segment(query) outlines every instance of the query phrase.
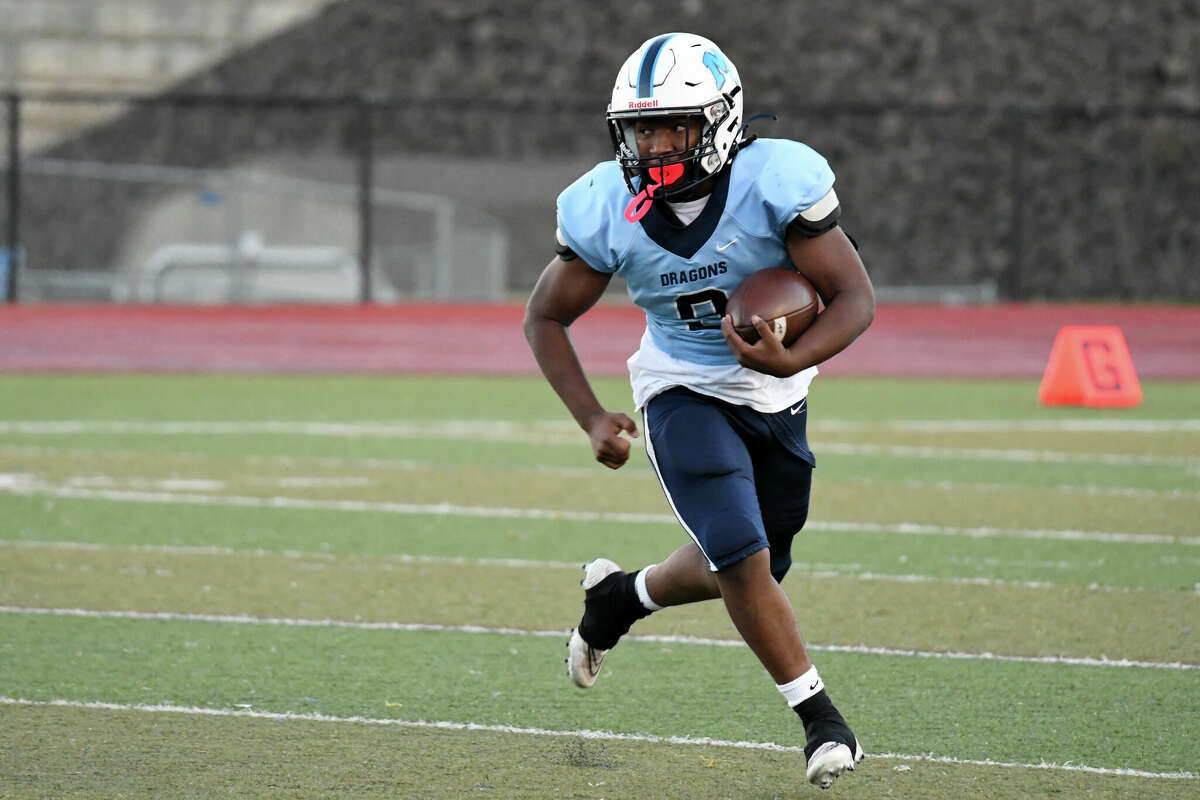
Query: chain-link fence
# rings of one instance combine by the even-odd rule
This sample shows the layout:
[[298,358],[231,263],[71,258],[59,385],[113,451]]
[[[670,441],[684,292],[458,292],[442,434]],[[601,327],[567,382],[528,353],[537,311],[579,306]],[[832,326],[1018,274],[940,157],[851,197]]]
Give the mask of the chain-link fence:
[[[612,158],[601,112],[593,108],[531,107],[496,101],[285,97],[44,95],[9,98],[0,116],[7,170],[0,205],[5,264],[17,262],[15,296],[26,302],[68,300],[161,302],[390,301],[404,298],[498,300],[526,293],[551,254],[555,195],[596,161]],[[842,104],[776,110],[779,120],[756,120],[750,132],[805,141],[827,157],[836,171],[846,230],[858,241],[883,300],[1067,299],[1200,299],[1200,274],[1191,265],[1200,214],[1200,112],[1163,108],[907,106]],[[80,108],[88,108],[94,121],[51,144],[36,147],[11,139],[23,120],[69,116]]]
[[[504,299],[505,232],[486,213],[437,193],[385,187],[375,178],[372,108],[354,100],[315,101],[210,99],[151,101],[111,97],[106,120],[42,150],[13,149],[18,161],[6,173],[14,187],[5,203],[19,202],[15,233],[5,239],[27,255],[17,281],[19,299],[31,302],[65,300],[199,303],[391,301],[402,297],[433,299]],[[33,113],[41,106],[96,105],[98,95],[10,101],[8,108]],[[455,264],[471,264],[470,280]]]

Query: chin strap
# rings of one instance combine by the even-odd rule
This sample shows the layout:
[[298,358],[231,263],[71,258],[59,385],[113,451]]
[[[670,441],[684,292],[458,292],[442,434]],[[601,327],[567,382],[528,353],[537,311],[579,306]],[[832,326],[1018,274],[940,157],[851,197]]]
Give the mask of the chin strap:
[[631,201],[625,210],[624,215],[626,220],[631,223],[640,221],[648,212],[653,203],[653,195],[660,188],[676,181],[683,176],[685,169],[683,162],[659,166],[649,167],[648,172],[650,181]]

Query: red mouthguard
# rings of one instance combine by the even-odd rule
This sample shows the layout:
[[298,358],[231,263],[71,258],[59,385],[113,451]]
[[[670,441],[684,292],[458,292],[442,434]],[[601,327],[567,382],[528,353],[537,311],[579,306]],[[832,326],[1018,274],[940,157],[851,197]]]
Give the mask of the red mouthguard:
[[624,214],[626,220],[632,223],[638,221],[648,213],[653,201],[653,196],[656,190],[679,179],[684,174],[684,163],[675,163],[659,166],[649,167],[648,173],[652,183],[648,183],[633,199],[626,208]]

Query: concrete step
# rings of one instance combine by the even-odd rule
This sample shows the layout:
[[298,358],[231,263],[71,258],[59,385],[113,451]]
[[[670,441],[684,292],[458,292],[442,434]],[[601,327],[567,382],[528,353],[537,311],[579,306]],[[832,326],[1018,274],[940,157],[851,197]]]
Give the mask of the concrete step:
[[[217,62],[233,52],[299,22],[338,0],[86,0],[0,0],[0,91],[91,91],[149,95]],[[44,104],[29,102],[23,106],[22,149],[28,152],[65,138],[81,127],[99,122],[122,110],[116,105]]]

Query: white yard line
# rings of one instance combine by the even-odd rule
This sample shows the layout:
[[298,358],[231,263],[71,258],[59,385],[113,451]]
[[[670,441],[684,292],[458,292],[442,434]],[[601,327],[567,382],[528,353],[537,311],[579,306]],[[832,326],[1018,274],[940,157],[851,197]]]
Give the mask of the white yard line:
[[1039,540],[1083,541],[1117,543],[1146,543],[1200,545],[1200,537],[1173,536],[1156,534],[1137,534],[1117,532],[1104,532],[1061,529],[1025,529],[982,527],[961,527],[939,526],[903,522],[903,523],[884,524],[865,522],[833,522],[811,521],[806,524],[805,529],[852,532],[857,531],[877,533],[920,535],[961,536],[971,538],[1015,538]]
[[[577,426],[565,419],[520,421],[497,419],[461,420],[423,420],[400,419],[342,422],[263,420],[229,421],[199,420],[180,420],[152,422],[132,420],[0,420],[0,433],[76,434],[81,433],[226,434],[260,433],[341,436],[388,436],[401,437],[424,436],[485,436],[494,432],[508,436],[541,433],[580,435]],[[1165,433],[1200,432],[1200,419],[1075,419],[1053,420],[1004,419],[986,420],[913,420],[861,421],[820,418],[810,423],[810,431],[856,431],[885,430],[928,432],[972,432]]]
[[[1200,499],[1200,490],[1172,489],[1161,490],[1129,487],[1112,487],[1089,484],[1044,484],[1034,485],[1014,483],[974,482],[946,480],[927,481],[903,479],[889,480],[870,478],[838,478],[837,482],[865,486],[881,490],[896,488],[923,490],[977,492],[1010,492],[1053,491],[1061,494],[1095,496],[1135,497],[1155,499]],[[1200,475],[1200,460],[1196,460],[1197,475]],[[828,483],[835,482],[827,478]]]
[[870,430],[879,429],[924,432],[1002,432],[1135,433],[1167,434],[1193,432],[1200,432],[1200,419],[1100,419],[1031,420],[1027,419],[961,420],[891,420],[882,422],[830,420],[821,420],[813,427],[832,430]]
[[69,541],[29,540],[0,540],[0,547],[77,551],[110,552],[119,551],[153,553],[168,555],[204,556],[275,557],[294,559],[333,560],[337,558],[366,558],[404,563],[511,567],[518,568],[580,568],[580,562],[553,561],[505,558],[477,558],[457,556],[437,556],[396,553],[380,554],[333,554],[328,552],[287,550],[276,551],[259,548],[239,549],[229,547],[131,544],[115,544]]
[[318,466],[341,469],[418,471],[445,471],[459,469],[488,469],[507,472],[526,472],[556,476],[594,479],[600,475],[610,478],[634,478],[644,481],[651,473],[649,464],[630,463],[622,470],[614,473],[596,464],[591,466],[559,467],[536,464],[520,464],[508,463],[497,465],[363,457],[306,456],[250,454],[219,454],[173,450],[168,453],[124,448],[85,448],[0,445],[0,453],[16,455],[61,456],[76,458],[96,458],[165,457],[175,460],[210,462],[215,459],[240,461],[247,464],[280,466],[290,468]]
[[[160,421],[64,420],[42,421],[0,420],[0,434],[49,435],[111,434],[182,435],[294,435],[354,438],[370,437],[486,440],[500,442],[577,445],[585,441],[577,427],[562,421],[517,422],[506,420],[407,420],[343,422],[290,422],[274,420],[233,422],[221,421]],[[1200,458],[1117,453],[1083,453],[1015,448],[959,448],[824,442],[820,439],[825,432],[873,430],[925,432],[1068,432],[1073,433],[1124,432],[1173,434],[1200,431],[1200,420],[1176,420],[948,421],[928,421],[865,423],[832,420],[810,425],[809,432],[817,452],[863,455],[890,455],[913,458],[983,460],[1121,465],[1194,465]]]
[[[624,741],[662,744],[733,748],[737,749],[799,753],[804,748],[767,742],[734,741],[700,737],[684,737],[588,730],[562,730],[449,721],[410,720],[356,716],[344,717],[312,713],[281,713],[250,709],[207,708],[190,706],[127,704],[62,699],[39,701],[0,696],[0,705],[65,708],[176,714],[217,717],[235,717],[265,720],[389,726],[401,728],[428,729],[576,738],[607,741]],[[1066,771],[1143,778],[1175,780],[1194,780],[1200,776],[1191,772],[1156,772],[1075,764],[1002,762],[989,759],[965,759],[925,754],[871,753],[870,758],[974,766]]]
[[[1089,484],[1048,484],[1035,487],[1014,483],[1010,484],[949,481],[887,480],[848,478],[839,481],[878,487],[898,486],[918,490],[1027,491],[1034,488],[1068,494],[1103,495],[1157,498],[1200,498],[1200,490],[1169,489],[1163,490],[1126,487],[1108,487]],[[236,457],[245,463],[278,465],[290,468],[312,466],[353,469],[424,471],[450,470],[467,468],[478,469],[479,465],[456,464],[404,459],[359,458],[276,455],[243,455]],[[491,466],[496,470],[592,480],[603,474],[606,480],[645,480],[653,474],[648,465],[631,462],[618,472],[608,471],[599,466],[559,467],[540,465],[517,465]],[[143,456],[156,454],[143,450],[0,445],[0,453],[17,455],[62,456],[82,458]],[[854,454],[859,447],[885,453],[889,448],[870,445],[846,445],[825,443],[817,447],[818,453]],[[206,461],[230,456],[173,450],[168,454],[171,459]],[[1057,454],[1082,463],[1092,463],[1092,455],[1044,453],[1043,461],[1056,461]],[[1123,454],[1099,454],[1100,459],[1116,463],[1122,459],[1158,458]],[[921,448],[927,452],[923,457],[939,459],[944,456],[932,454],[933,448]],[[1194,460],[1195,470],[1200,471],[1200,458]]]
[[1123,465],[1189,466],[1200,463],[1200,457],[1195,457],[1096,452],[1070,452],[1013,448],[967,448],[826,442],[815,439],[811,443],[815,454],[834,453],[842,455],[879,455],[940,460],[952,459],[1033,463],[1045,463]]
[[[220,615],[171,612],[148,612],[67,608],[49,608],[0,605],[0,613],[30,615],[134,620],[141,621],[168,621],[296,627],[327,628],[406,632],[435,632],[564,638],[569,634],[564,630],[534,630],[518,628],[420,623],[372,622],[323,619],[254,617],[245,615]],[[985,653],[923,651],[859,645],[833,645],[807,644],[808,649],[813,651],[914,658],[1063,665],[1093,667],[1140,668],[1177,670],[1200,670],[1200,664],[1083,657],[1047,656],[1022,656]],[[672,635],[646,635],[628,634],[622,641],[715,647],[745,647],[743,641]]]
[[334,422],[312,422],[271,420],[249,421],[167,421],[63,420],[38,421],[0,420],[0,433],[44,435],[116,434],[177,435],[293,435],[353,438],[461,438],[503,441],[542,441],[546,439],[577,442],[582,434],[574,424],[561,421],[518,422],[502,420],[413,420]]
[[[347,500],[318,500],[305,498],[199,495],[177,492],[101,490],[43,484],[35,476],[10,473],[0,475],[0,491],[18,495],[121,502],[360,512],[491,518],[553,520],[589,523],[677,524],[675,518],[667,514],[476,506],[468,506],[451,503],[420,504]],[[885,533],[918,535],[961,536],[976,538],[1012,538],[1048,540],[1200,545],[1200,537],[1071,530],[941,526],[902,522],[891,524],[810,520],[805,526],[807,530]]]
[[[792,574],[819,580],[851,579],[861,581],[892,583],[926,583],[1034,589],[1074,588],[1097,592],[1130,593],[1164,590],[1090,584],[1082,585],[1048,581],[1010,580],[981,577],[939,576],[905,573],[875,573],[865,571],[858,565],[793,561]],[[134,552],[189,556],[211,556],[274,557],[303,560],[332,560],[340,556],[327,552],[286,550],[274,551],[260,548],[239,550],[227,547],[97,543],[91,542],[40,540],[0,540],[0,547],[95,552]],[[366,558],[403,563],[457,566],[507,567],[521,569],[578,569],[581,562],[387,553],[383,554],[341,554],[345,558]],[[983,565],[985,560],[960,558],[956,563]],[[1048,565],[1063,569],[1074,568],[1074,563],[1059,561]]]

